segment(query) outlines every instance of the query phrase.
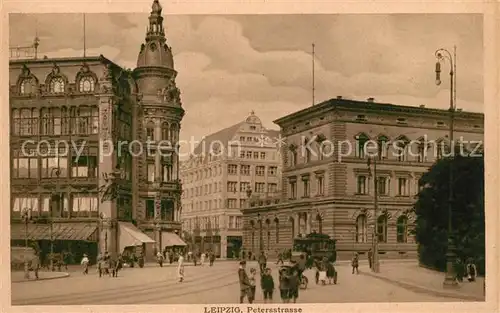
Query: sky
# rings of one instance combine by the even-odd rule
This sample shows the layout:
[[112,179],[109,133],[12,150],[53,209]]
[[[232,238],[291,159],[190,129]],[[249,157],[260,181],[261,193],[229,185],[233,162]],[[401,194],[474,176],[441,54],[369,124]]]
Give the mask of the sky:
[[[275,15],[168,15],[164,13],[167,42],[173,49],[177,81],[186,114],[182,122],[181,139],[199,138],[244,120],[253,110],[267,128],[279,129],[272,121],[278,118],[310,106],[312,101],[312,43],[315,43],[315,95],[316,103],[338,96],[362,101],[372,96],[378,102],[446,109],[449,104],[449,64],[442,65],[443,82],[441,86],[435,86],[435,52],[438,48],[457,49],[457,107],[466,111],[483,112],[483,20],[480,14],[383,14]],[[83,14],[10,14],[10,46],[25,46],[30,44],[37,32],[40,39],[39,54],[51,57],[83,56]],[[86,55],[103,55],[124,67],[135,68],[140,47],[144,40],[148,18],[147,14],[86,14]]]

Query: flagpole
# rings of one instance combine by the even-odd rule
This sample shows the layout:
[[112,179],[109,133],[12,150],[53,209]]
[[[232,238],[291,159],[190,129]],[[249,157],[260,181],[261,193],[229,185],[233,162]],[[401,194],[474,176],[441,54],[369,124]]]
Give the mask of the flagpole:
[[315,64],[314,60],[315,56],[315,45],[316,44],[312,43],[312,106],[314,106],[315,102]]
[[86,24],[85,13],[83,13],[83,57],[86,57]]

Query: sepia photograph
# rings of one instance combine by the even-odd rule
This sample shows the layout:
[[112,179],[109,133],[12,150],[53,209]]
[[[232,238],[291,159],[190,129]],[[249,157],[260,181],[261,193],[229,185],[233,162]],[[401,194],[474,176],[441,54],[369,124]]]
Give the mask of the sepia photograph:
[[204,305],[204,312],[222,312],[220,305],[231,304],[233,313],[247,312],[242,306],[294,308],[301,304],[418,303],[473,303],[486,301],[486,284],[485,152],[485,80],[484,15],[479,13],[301,14],[172,14],[165,0],[141,1],[142,13],[29,13],[8,13],[8,111],[9,151],[10,219],[3,228],[10,252],[10,291],[12,307],[62,305]]

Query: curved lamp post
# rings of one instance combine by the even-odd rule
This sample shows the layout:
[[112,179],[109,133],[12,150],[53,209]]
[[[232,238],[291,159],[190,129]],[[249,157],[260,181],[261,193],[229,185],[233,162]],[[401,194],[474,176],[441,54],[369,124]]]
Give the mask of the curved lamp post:
[[[437,60],[435,68],[436,78],[436,85],[441,85],[441,63],[449,62],[450,66],[450,70],[449,74],[450,78],[450,105],[449,109],[450,115],[450,126],[449,131],[450,151],[453,158],[455,152],[454,141],[454,114],[456,107],[456,82],[455,78],[456,72],[456,47],[454,47],[453,54],[445,49],[438,49],[435,54]],[[453,189],[453,173],[454,171],[453,162],[450,162],[449,175],[449,187],[448,210],[448,241],[446,257],[446,272],[443,284],[444,287],[457,287],[458,284],[455,278],[454,263],[456,257],[455,252],[454,241],[452,231],[452,211],[454,198]]]

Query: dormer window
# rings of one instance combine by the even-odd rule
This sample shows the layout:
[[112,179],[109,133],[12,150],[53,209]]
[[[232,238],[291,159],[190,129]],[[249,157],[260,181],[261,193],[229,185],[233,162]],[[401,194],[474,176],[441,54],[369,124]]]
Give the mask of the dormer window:
[[94,91],[95,87],[95,81],[93,77],[89,76],[85,76],[80,79],[79,90],[82,93],[89,93]]
[[25,95],[34,93],[35,91],[36,84],[35,79],[30,77],[31,78],[26,78],[22,80],[20,87],[20,94]]
[[250,130],[256,130],[256,126],[250,126]]
[[65,84],[64,80],[60,77],[56,77],[51,79],[49,87],[50,89],[49,88],[50,93],[64,93],[65,91]]

